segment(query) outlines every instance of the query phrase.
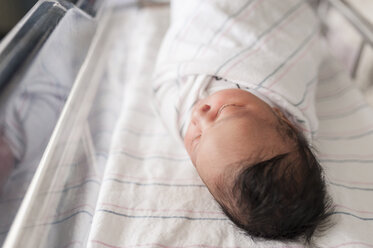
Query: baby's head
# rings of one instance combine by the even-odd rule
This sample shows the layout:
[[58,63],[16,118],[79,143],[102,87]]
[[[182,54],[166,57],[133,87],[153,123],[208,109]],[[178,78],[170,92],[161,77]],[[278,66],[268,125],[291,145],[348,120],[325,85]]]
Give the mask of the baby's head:
[[279,109],[273,108],[257,97],[249,92],[237,89],[221,90],[198,102],[192,112],[192,117],[184,140],[185,146],[201,178],[228,217],[239,227],[252,237],[262,238],[285,241],[296,240],[302,240],[309,241],[316,228],[326,224],[331,210],[330,201],[326,192],[322,169],[301,132],[287,119]]

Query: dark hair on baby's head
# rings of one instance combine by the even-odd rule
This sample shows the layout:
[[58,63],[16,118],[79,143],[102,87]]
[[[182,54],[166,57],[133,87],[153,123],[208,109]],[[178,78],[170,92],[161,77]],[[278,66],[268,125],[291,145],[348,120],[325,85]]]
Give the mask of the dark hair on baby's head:
[[[330,226],[330,216],[333,210],[331,199],[327,193],[324,178],[323,170],[302,133],[295,127],[280,119],[280,124],[278,128],[281,135],[295,144],[295,149],[290,153],[278,155],[268,160],[252,165],[247,161],[240,161],[244,168],[233,177],[233,187],[223,188],[224,182],[216,185],[216,192],[217,200],[223,211],[232,222],[253,238],[277,240],[282,241],[302,241],[310,245],[312,234],[321,232]],[[227,180],[226,175],[220,180]]]

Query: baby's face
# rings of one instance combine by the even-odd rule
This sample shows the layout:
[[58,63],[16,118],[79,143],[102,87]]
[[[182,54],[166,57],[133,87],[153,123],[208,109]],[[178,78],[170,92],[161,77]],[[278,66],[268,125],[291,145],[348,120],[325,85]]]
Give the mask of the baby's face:
[[289,145],[283,139],[276,128],[278,125],[278,119],[277,110],[272,109],[268,104],[249,92],[238,89],[229,89],[220,91],[198,102],[192,111],[192,117],[186,134],[184,140],[185,147],[190,156],[193,163],[202,179],[214,195],[214,187],[222,173],[235,173],[239,168],[236,162],[247,160],[249,164],[254,164],[259,162],[290,151]]

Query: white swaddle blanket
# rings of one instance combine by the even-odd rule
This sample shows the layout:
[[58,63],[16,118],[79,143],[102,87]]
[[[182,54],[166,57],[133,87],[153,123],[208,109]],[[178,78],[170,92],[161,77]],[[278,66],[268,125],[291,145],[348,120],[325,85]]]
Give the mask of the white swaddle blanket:
[[[164,127],[155,113],[152,105],[151,78],[160,44],[168,26],[168,9],[156,8],[152,9],[144,8],[132,16],[131,21],[127,20],[127,14],[119,11],[112,18],[114,23],[108,28],[113,37],[118,37],[110,53],[124,60],[128,63],[117,63],[115,59],[108,59],[108,68],[118,68],[108,73],[114,82],[125,82],[125,87],[120,117],[115,129],[103,177],[101,181],[97,203],[91,207],[79,204],[69,212],[56,217],[56,226],[68,225],[71,221],[81,216],[89,217],[85,211],[93,214],[87,243],[90,248],[133,248],[137,247],[182,248],[302,248],[301,244],[270,242],[254,242],[240,233],[225,217],[200,179],[183,146],[169,135],[169,128]],[[331,248],[357,247],[362,248],[373,247],[373,220],[372,179],[373,109],[365,103],[358,89],[352,85],[342,68],[334,65],[333,61],[328,59],[323,61],[319,74],[306,87],[315,87],[318,79],[316,107],[320,125],[314,141],[318,148],[320,161],[326,171],[328,188],[337,207],[333,216],[336,221],[335,227],[327,231],[325,236],[316,240],[318,247]],[[308,64],[301,60],[306,50],[299,49],[289,62],[277,62],[287,68],[280,75],[287,71],[292,74],[300,70],[297,63]],[[194,6],[195,10],[188,13],[189,17],[182,28],[186,34],[193,19],[205,18],[213,22],[215,14],[211,13],[211,17],[202,15],[202,0]],[[288,34],[282,25],[276,25],[282,30],[273,29],[267,32],[266,36],[282,36]],[[299,100],[300,108],[313,107],[311,94]],[[252,3],[256,6],[250,13],[260,11],[267,1],[281,9],[270,0],[257,0]],[[83,247],[79,242],[85,242],[71,238],[64,241],[66,246]],[[234,21],[234,18],[249,18],[248,13],[244,11],[227,21]],[[310,75],[303,70],[297,75],[302,78]],[[263,28],[267,25],[257,21],[258,28]],[[297,66],[296,70],[290,69],[291,64]],[[270,38],[263,37],[262,42]]]
[[[159,112],[167,126],[173,131],[175,135],[184,136],[190,120],[191,107],[200,99],[206,96],[211,87],[212,76],[224,79],[236,84],[238,88],[242,88],[269,98],[273,103],[292,115],[307,137],[311,139],[318,126],[314,105],[315,83],[319,65],[322,59],[322,46],[318,37],[319,23],[311,8],[305,1],[293,0],[279,1],[275,0],[259,1],[250,0],[228,1],[221,0],[209,1],[176,1],[172,2],[171,9],[172,13],[171,24],[162,45],[156,69],[154,87]],[[232,87],[228,84],[226,88]]]

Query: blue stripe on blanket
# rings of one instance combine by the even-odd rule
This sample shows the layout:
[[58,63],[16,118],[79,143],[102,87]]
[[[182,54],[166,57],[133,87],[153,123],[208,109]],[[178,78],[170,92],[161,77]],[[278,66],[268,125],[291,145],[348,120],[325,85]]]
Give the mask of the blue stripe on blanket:
[[202,45],[200,45],[193,57],[193,58],[197,57],[202,48],[206,46],[211,44],[213,41],[223,29],[228,22],[239,15],[250,6],[252,5],[252,3],[259,1],[257,0],[248,0],[243,6],[238,9],[239,10],[232,15],[228,17],[223,23],[214,33],[211,37],[210,40]]
[[267,29],[261,33],[255,41],[246,48],[242,50],[230,58],[219,67],[218,68],[215,73],[215,75],[219,75],[217,74],[230,62],[245,52],[249,50],[255,45],[263,38],[269,33],[273,30],[285,20],[292,14],[302,6],[305,2],[303,1],[304,0],[300,1],[294,6],[287,11],[280,19]]
[[361,217],[351,213],[347,212],[341,212],[337,211],[339,212],[335,212],[331,214],[338,214],[350,216],[364,221],[372,221],[373,219],[373,218],[371,218]]
[[202,220],[217,221],[226,221],[229,219],[225,218],[197,218],[185,216],[150,216],[152,215],[146,216],[141,216],[129,215],[115,212],[110,210],[104,209],[99,209],[98,212],[103,212],[116,215],[119,216],[130,218],[149,219],[147,218],[160,219],[183,219],[195,221],[194,220],[200,221]]
[[[62,219],[51,222],[37,224],[29,225],[28,225],[23,228],[30,228],[49,225],[54,225],[62,223],[72,218],[81,214],[85,214],[92,218],[93,218],[93,214],[85,210],[80,210]],[[9,230],[1,232],[0,231],[0,235],[2,235],[7,234]]]
[[314,76],[310,81],[306,83],[306,89],[304,91],[303,95],[301,99],[298,103],[294,104],[294,106],[298,106],[302,104],[306,98],[308,92],[307,89],[312,85],[317,82],[317,76]]
[[344,188],[354,190],[370,191],[373,191],[373,188],[365,188],[361,187],[349,186],[341,184],[328,181],[327,183],[332,185],[335,186]]
[[283,67],[296,55],[306,46],[319,31],[319,29],[317,25],[313,30],[302,42],[284,61],[274,70],[269,74],[261,81],[259,82],[257,87],[255,88],[256,90],[262,87],[262,86],[268,79],[274,75]]

